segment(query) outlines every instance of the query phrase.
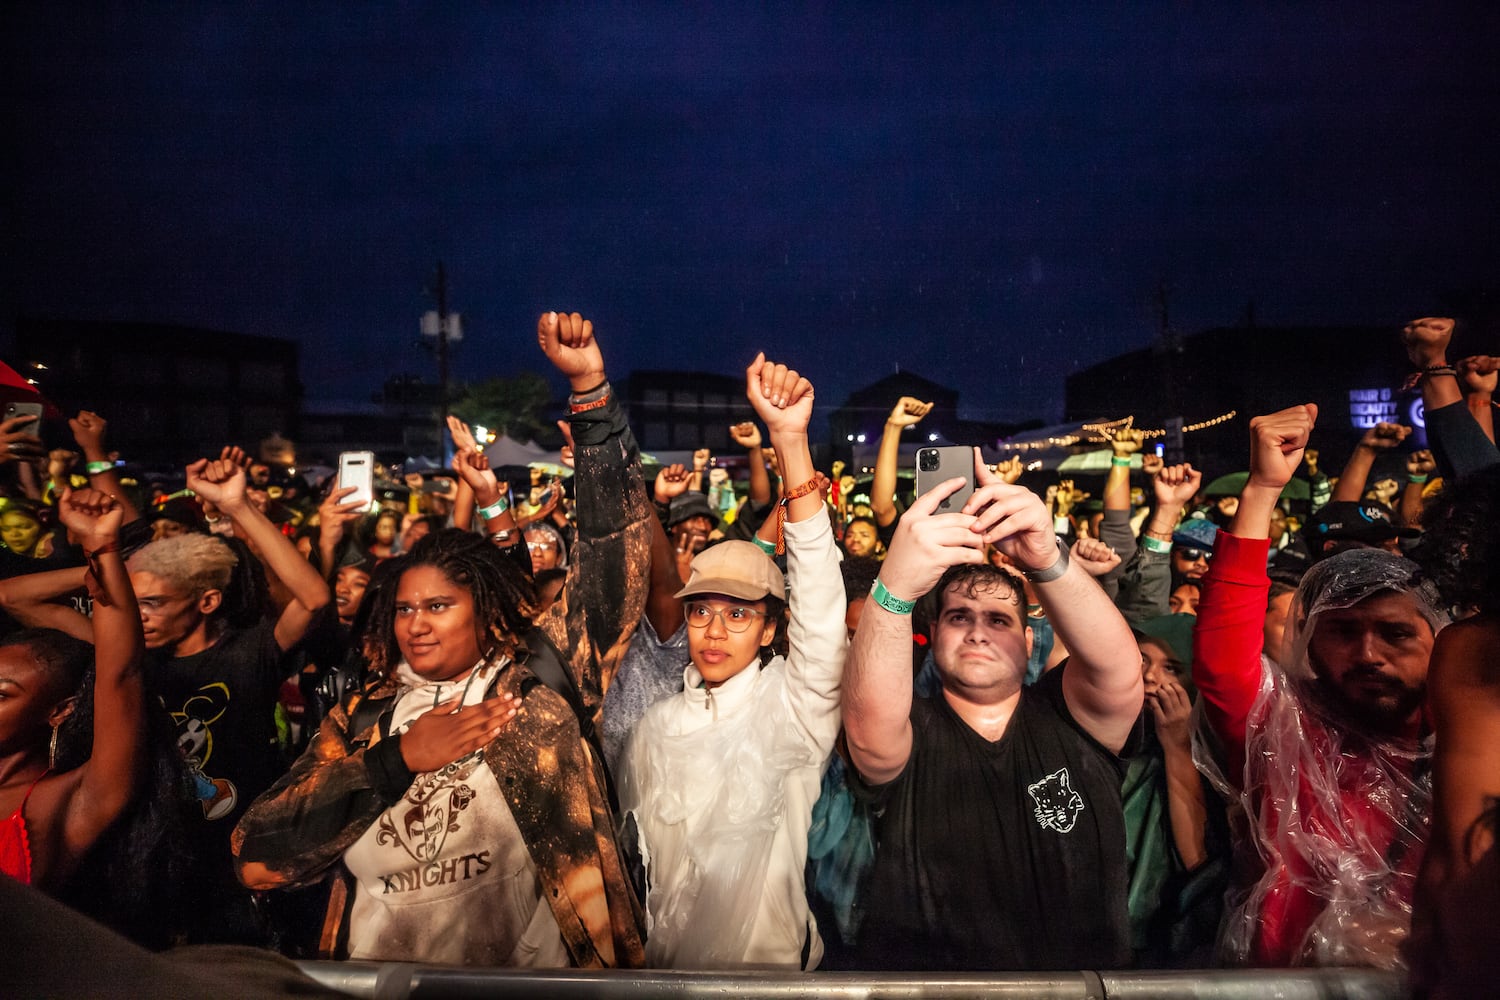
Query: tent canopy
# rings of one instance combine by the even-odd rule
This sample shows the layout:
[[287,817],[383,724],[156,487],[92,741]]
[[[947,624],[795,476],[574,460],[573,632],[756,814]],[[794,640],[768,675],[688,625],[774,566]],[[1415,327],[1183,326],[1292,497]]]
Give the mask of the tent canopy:
[[555,461],[556,453],[543,448],[532,442],[521,443],[506,435],[501,435],[483,451],[492,468],[528,466],[534,463],[542,463]]

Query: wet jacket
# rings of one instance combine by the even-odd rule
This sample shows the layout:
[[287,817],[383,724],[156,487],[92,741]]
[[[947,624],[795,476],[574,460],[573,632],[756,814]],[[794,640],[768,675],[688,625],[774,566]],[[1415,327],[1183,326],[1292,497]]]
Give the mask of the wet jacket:
[[[541,681],[522,663],[510,662],[498,673],[495,691],[522,697],[520,711],[485,750],[484,757],[498,781],[528,849],[575,967],[636,967],[644,962],[640,909],[618,852],[603,768],[566,699]],[[293,769],[256,802],[236,829],[232,844],[241,881],[255,889],[305,886],[334,876],[319,952],[327,958],[345,956],[353,884],[340,859],[387,807],[400,800],[414,778],[400,754],[399,738],[387,738],[391,709],[400,688],[394,680],[378,678],[333,710]],[[559,652],[592,726],[599,724],[604,694],[642,614],[648,585],[651,508],[642,487],[637,448],[613,395],[605,406],[574,415],[578,533],[563,593],[539,626]]]

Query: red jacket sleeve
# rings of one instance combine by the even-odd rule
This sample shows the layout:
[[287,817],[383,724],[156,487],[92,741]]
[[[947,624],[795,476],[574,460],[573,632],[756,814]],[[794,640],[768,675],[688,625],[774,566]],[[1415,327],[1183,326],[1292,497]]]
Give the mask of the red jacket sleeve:
[[1246,721],[1258,691],[1262,675],[1263,628],[1270,584],[1266,569],[1269,541],[1265,539],[1243,539],[1222,530],[1216,536],[1213,558],[1206,576],[1194,634],[1192,679],[1205,703],[1205,714],[1227,753],[1228,777],[1239,785],[1243,775]]

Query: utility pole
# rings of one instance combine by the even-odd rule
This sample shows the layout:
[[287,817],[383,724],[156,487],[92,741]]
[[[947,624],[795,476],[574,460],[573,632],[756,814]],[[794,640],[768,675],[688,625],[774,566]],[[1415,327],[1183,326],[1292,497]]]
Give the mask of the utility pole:
[[436,291],[439,325],[437,340],[437,352],[439,375],[438,453],[440,463],[446,466],[448,458],[444,434],[449,390],[448,323],[446,276],[443,262],[439,260],[437,264]]
[[450,457],[446,436],[446,418],[449,399],[449,344],[462,339],[461,318],[459,314],[449,314],[447,297],[446,272],[442,260],[437,263],[435,287],[432,291],[436,298],[437,310],[424,313],[421,322],[421,331],[424,337],[434,337],[433,348],[437,356],[439,377],[438,434],[437,438],[439,459],[445,467]]
[[1170,289],[1164,279],[1159,282],[1157,293],[1157,302],[1160,324],[1158,345],[1162,356],[1162,368],[1165,386],[1166,417],[1164,423],[1166,431],[1164,460],[1169,464],[1180,464],[1186,459],[1183,439],[1182,396],[1178,382],[1181,367],[1178,356],[1182,350],[1181,340],[1171,325],[1169,310]]

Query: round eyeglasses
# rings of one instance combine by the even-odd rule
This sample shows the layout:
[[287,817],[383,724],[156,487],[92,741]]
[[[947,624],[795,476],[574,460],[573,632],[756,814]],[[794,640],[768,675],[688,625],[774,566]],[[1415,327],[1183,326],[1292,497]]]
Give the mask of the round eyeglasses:
[[704,629],[718,616],[727,631],[735,633],[742,633],[748,630],[756,619],[765,617],[765,613],[749,607],[735,606],[719,609],[703,603],[690,602],[686,606],[685,613],[688,626],[697,629]]

